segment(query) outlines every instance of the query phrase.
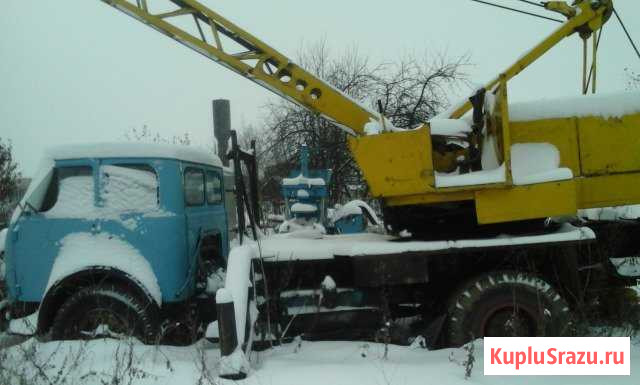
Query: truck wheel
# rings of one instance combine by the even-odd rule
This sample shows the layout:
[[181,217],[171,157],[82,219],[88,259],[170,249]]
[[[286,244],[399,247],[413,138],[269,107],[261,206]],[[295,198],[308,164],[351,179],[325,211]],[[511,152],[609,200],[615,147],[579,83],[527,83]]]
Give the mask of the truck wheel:
[[473,338],[489,336],[495,337],[520,336],[558,336],[566,334],[570,325],[570,312],[566,301],[545,281],[528,273],[519,273],[508,271],[487,273],[468,282],[450,299],[447,329],[448,343],[453,346],[460,346]]
[[135,294],[130,290],[114,284],[102,284],[81,289],[68,298],[57,312],[52,325],[52,336],[53,340],[88,339],[102,337],[120,338],[130,336],[137,338],[145,343],[153,343],[156,339],[158,327],[158,313],[156,304],[149,299]]

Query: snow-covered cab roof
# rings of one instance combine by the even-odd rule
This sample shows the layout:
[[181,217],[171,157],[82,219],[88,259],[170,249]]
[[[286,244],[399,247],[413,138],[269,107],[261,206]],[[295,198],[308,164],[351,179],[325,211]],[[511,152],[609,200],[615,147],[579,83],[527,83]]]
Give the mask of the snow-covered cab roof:
[[51,147],[47,152],[47,157],[54,160],[61,160],[91,158],[159,158],[172,159],[208,165],[218,167],[223,167],[222,163],[218,156],[205,150],[187,146],[166,144],[146,143],[121,142],[119,143],[93,143],[66,145]]

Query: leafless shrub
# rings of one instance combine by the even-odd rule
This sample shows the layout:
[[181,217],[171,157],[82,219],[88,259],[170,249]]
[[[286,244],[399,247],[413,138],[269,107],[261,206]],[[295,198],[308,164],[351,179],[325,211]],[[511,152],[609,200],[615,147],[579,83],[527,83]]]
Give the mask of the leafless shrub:
[[18,166],[13,156],[12,145],[11,141],[5,142],[0,137],[0,229],[4,228],[3,224],[7,223],[10,216],[19,198],[18,195],[20,174],[18,170]]
[[[42,345],[33,340],[31,340],[10,349],[0,349],[0,383],[10,385],[20,385],[24,384],[35,385],[73,385],[75,376],[81,369],[81,365],[86,354],[86,344],[81,344],[79,348],[69,346],[65,347],[60,342],[51,353],[45,354],[39,351]],[[91,377],[92,373],[86,373],[80,376],[86,378]]]
[[191,145],[191,139],[188,132],[178,135],[174,135],[169,139],[150,129],[147,125],[143,125],[142,128],[131,127],[124,135],[125,139],[132,141],[151,143],[186,145]]
[[624,72],[625,71],[627,79],[627,90],[636,90],[640,89],[640,73],[634,71],[628,68],[625,68]]
[[472,341],[464,345],[462,348],[464,350],[465,356],[463,360],[457,359],[453,351],[451,352],[449,357],[449,361],[464,368],[465,372],[465,379],[469,379],[471,376],[475,361],[475,347],[473,339]]
[[[361,53],[355,47],[337,55],[331,52],[326,42],[322,41],[309,47],[301,47],[297,61],[299,65],[322,79],[364,106],[374,107],[379,99],[382,103],[384,113],[397,128],[408,128],[427,120],[448,105],[447,93],[451,89],[467,81],[463,71],[468,62],[467,55],[451,60],[444,54],[420,60],[408,55],[396,62],[377,64]],[[343,202],[347,200],[366,196],[367,189],[362,180],[362,176],[347,147],[347,134],[330,122],[307,110],[286,100],[276,100],[267,104],[263,126],[264,131],[249,127],[247,137],[259,140],[258,151],[262,174],[270,178],[286,176],[298,159],[301,145],[306,144],[311,150],[309,167],[315,169],[332,169],[330,196],[332,202]],[[279,184],[263,180],[263,187]],[[269,196],[269,192],[263,192],[263,196]]]
[[197,359],[196,366],[199,373],[200,374],[198,380],[197,385],[212,385],[217,384],[217,375],[209,370],[210,363],[208,357],[207,359],[206,351],[204,347],[204,341],[202,341],[197,344],[196,348],[197,354]]
[[152,379],[157,379],[157,377],[143,369],[139,357],[136,357],[135,350],[136,340],[131,338],[124,340],[120,340],[115,351],[110,370],[97,374],[100,378],[101,384],[106,385],[131,385],[139,380],[151,378]]

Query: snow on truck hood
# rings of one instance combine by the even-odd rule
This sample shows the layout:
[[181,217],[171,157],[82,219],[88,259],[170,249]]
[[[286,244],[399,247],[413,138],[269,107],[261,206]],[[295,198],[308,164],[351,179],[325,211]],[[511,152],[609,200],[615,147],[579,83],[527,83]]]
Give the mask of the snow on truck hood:
[[205,150],[188,146],[150,143],[122,142],[114,142],[112,143],[93,143],[55,146],[47,150],[46,155],[49,158],[55,160],[87,158],[161,158],[174,159],[219,167],[223,166],[218,156]]

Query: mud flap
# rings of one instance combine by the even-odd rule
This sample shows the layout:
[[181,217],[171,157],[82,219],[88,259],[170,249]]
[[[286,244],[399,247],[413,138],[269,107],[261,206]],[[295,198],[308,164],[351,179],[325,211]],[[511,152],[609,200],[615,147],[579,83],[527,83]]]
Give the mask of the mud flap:
[[433,319],[426,327],[424,331],[424,336],[426,340],[427,349],[432,350],[437,349],[444,346],[443,335],[442,331],[444,327],[447,316],[448,315],[444,314]]

